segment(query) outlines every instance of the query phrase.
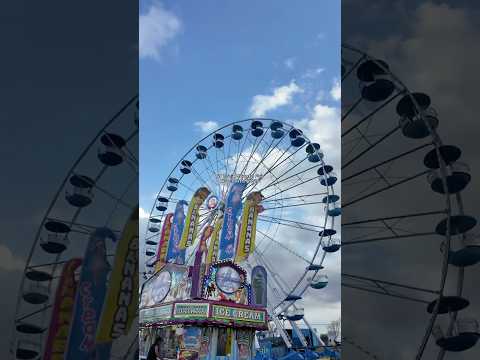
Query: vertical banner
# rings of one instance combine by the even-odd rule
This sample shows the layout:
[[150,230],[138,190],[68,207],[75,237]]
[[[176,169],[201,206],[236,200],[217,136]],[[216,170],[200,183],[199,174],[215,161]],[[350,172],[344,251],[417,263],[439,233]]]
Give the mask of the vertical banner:
[[201,268],[203,257],[203,255],[206,251],[206,245],[208,238],[212,235],[214,227],[207,225],[204,229],[201,237],[199,246],[195,255],[194,265],[192,271],[192,278],[191,283],[192,281],[191,292],[190,297],[193,299],[200,298],[201,294],[201,278],[202,280],[201,272]]
[[216,220],[214,225],[214,229],[212,234],[210,243],[207,256],[207,262],[206,260],[207,265],[215,262],[218,260],[219,238],[220,231],[222,227],[223,223],[223,216],[219,216]]
[[106,287],[107,275],[110,269],[109,263],[107,262],[105,240],[109,238],[115,241],[116,237],[110,229],[104,228],[98,228],[92,232],[87,246],[75,300],[73,320],[69,336],[66,360],[81,360],[95,358],[95,339],[97,327],[106,293]]
[[252,298],[252,305],[262,307],[267,307],[267,271],[263,266],[257,265],[252,270],[251,276]]
[[172,223],[172,219],[174,215],[173,213],[168,213],[165,218],[162,228],[160,239],[158,246],[155,266],[155,270],[158,271],[165,262],[166,264],[166,259],[169,243],[171,227]]
[[109,287],[96,334],[96,340],[97,344],[104,343],[110,343],[117,338],[128,333],[133,320],[136,316],[138,305],[138,292],[139,284],[138,265],[139,261],[138,254],[139,245],[138,240],[138,210],[135,210],[126,224],[123,230],[121,238],[117,244],[113,268],[109,280]]
[[239,263],[247,259],[250,253],[252,253],[255,248],[255,239],[257,218],[260,208],[259,204],[263,197],[260,192],[253,192],[248,195],[242,213],[240,233],[235,256],[235,262]]
[[179,246],[180,249],[185,249],[192,245],[197,235],[198,224],[199,220],[199,213],[200,207],[211,192],[205,187],[200,187],[194,194],[189,205],[185,221],[185,225],[183,229],[182,236]]
[[241,209],[242,205],[241,201],[243,192],[245,190],[247,183],[245,182],[236,182],[231,185],[226,201],[224,213],[224,218],[221,236],[220,238],[219,259],[220,260],[232,259],[234,257],[235,243],[235,231],[238,214]]
[[237,354],[237,358],[240,360],[246,360],[251,359],[252,339],[251,332],[247,330],[236,329],[236,334]]
[[177,204],[174,214],[170,232],[166,261],[170,263],[184,264],[186,251],[179,248],[185,220],[184,206],[188,205],[186,201],[180,200]]
[[56,292],[55,301],[53,306],[48,335],[45,345],[44,355],[42,359],[47,360],[59,359],[64,357],[69,333],[74,304],[77,285],[74,274],[75,270],[81,265],[82,259],[74,258],[65,263],[64,265]]

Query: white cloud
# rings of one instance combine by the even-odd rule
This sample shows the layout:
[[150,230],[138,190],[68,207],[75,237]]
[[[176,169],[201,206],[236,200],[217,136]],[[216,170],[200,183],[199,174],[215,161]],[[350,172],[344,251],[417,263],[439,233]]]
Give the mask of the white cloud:
[[339,80],[337,79],[335,79],[333,83],[333,85],[330,91],[330,94],[333,99],[337,101],[339,101],[341,98],[341,85]]
[[182,27],[181,21],[171,12],[163,8],[162,4],[158,2],[154,2],[145,14],[141,14],[139,18],[139,52],[140,58],[146,58],[150,57],[156,60],[160,58],[162,48],[164,48],[178,33]]
[[318,67],[320,68],[308,69],[307,69],[305,73],[302,76],[303,78],[312,79],[316,77],[320,74],[324,72],[325,70],[324,68]]
[[295,67],[296,58],[292,57],[288,58],[284,61],[284,63],[285,67],[291,70]]
[[4,245],[0,245],[0,269],[2,269],[8,271],[23,270],[25,265],[24,261],[14,256],[9,248]]
[[219,127],[219,125],[217,122],[209,120],[210,121],[199,121],[194,123],[195,126],[205,133],[209,133],[213,131]]
[[340,157],[340,109],[336,107],[332,107],[320,104],[314,105],[314,107],[309,117],[295,123],[296,126],[303,130],[310,140],[319,143],[324,151],[329,162],[333,162],[334,165],[339,165]]
[[278,107],[290,104],[292,100],[294,94],[303,92],[303,89],[298,86],[295,81],[291,81],[289,85],[286,85],[275,88],[272,95],[255,95],[253,99],[252,104],[250,108],[250,112],[252,116],[259,117],[264,116],[268,112],[274,110]]
[[141,207],[139,207],[139,218],[141,219],[145,219],[149,217],[149,213],[148,213]]

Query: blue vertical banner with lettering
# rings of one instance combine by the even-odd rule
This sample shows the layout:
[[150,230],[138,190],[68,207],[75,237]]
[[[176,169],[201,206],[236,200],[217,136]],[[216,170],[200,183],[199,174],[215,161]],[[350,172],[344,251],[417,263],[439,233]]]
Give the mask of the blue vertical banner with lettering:
[[229,190],[226,201],[224,212],[224,218],[219,247],[219,260],[233,259],[235,252],[235,238],[236,226],[238,215],[242,208],[242,196],[247,184],[246,182],[241,182],[239,181],[232,184]]
[[107,260],[106,253],[106,238],[116,242],[115,234],[109,228],[98,228],[91,233],[84,258],[76,295],[73,317],[68,341],[67,354],[66,359],[75,360],[95,359],[95,339],[97,327],[105,298],[107,287],[107,276],[110,269],[110,265]]
[[177,204],[175,210],[171,227],[170,232],[170,236],[168,245],[168,249],[166,258],[166,262],[169,263],[184,264],[185,258],[186,249],[180,249],[180,243],[181,239],[186,216],[184,210],[184,206],[188,206],[187,202],[183,200],[179,200]]

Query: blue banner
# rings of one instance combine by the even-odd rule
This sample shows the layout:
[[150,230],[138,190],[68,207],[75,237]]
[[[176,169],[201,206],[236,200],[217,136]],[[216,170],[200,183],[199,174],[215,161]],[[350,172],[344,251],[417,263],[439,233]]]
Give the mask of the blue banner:
[[265,268],[261,265],[257,265],[252,269],[251,276],[252,298],[252,305],[262,307],[267,307],[267,272]]
[[234,182],[230,188],[227,197],[224,212],[224,218],[219,247],[219,260],[233,259],[235,252],[235,233],[238,214],[241,210],[242,206],[242,196],[247,184],[246,182]]
[[69,335],[66,359],[75,360],[95,359],[95,340],[96,330],[105,297],[107,286],[107,276],[110,269],[110,265],[107,260],[105,242],[108,237],[114,241],[117,239],[112,231],[106,228],[98,228],[91,233],[84,258],[76,295],[72,322]]
[[179,247],[181,239],[186,215],[185,217],[184,206],[188,205],[187,201],[181,200],[177,203],[175,210],[171,227],[167,253],[166,260],[167,263],[171,263],[184,264],[185,258],[186,249],[180,249]]

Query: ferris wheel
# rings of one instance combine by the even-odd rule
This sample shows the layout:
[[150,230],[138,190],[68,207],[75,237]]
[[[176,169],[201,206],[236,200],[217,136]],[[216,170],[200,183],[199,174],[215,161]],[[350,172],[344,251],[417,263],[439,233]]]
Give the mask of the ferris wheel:
[[[89,261],[83,257],[90,239],[95,236],[102,236],[102,243],[92,264],[98,273],[106,278],[99,277],[104,286],[115,257],[118,243],[126,224],[138,214],[138,96],[134,96],[113,115],[87,145],[68,171],[60,186],[53,197],[39,226],[29,252],[19,290],[16,307],[14,329],[11,344],[11,353],[14,359],[46,359],[65,355],[68,334],[73,315],[72,309],[83,267]],[[129,339],[130,335],[119,336],[124,341],[112,342],[111,357],[123,355],[132,350],[123,348],[122,342]]]
[[[150,213],[145,238],[145,274],[148,279],[155,271],[155,262],[160,251],[160,242],[164,222],[172,222],[172,214],[180,207],[186,207],[201,188],[207,193],[198,211],[198,232],[183,256],[187,265],[194,265],[196,249],[201,245],[200,235],[206,227],[215,225],[215,219],[223,215],[228,195],[236,184],[244,184],[237,198],[245,209],[246,200],[257,196],[259,209],[255,227],[245,227],[255,233],[255,246],[250,255],[235,262],[246,270],[261,265],[268,273],[268,310],[273,329],[277,330],[287,343],[292,343],[283,329],[287,326],[295,331],[305,346],[306,342],[296,323],[303,321],[310,328],[306,318],[308,311],[315,308],[315,297],[322,297],[321,292],[328,284],[329,269],[325,267],[327,256],[338,256],[341,244],[337,232],[341,213],[339,196],[334,193],[338,177],[332,164],[328,163],[320,144],[310,141],[300,128],[275,119],[255,118],[235,122],[224,126],[206,136],[192,146],[178,162],[165,180],[159,191]],[[227,293],[239,280],[226,273],[216,275],[225,280],[223,291]],[[237,230],[245,225],[237,221]],[[305,306],[304,300],[309,300],[310,305]]]
[[[425,354],[426,348],[430,352],[438,351],[438,359],[443,358],[446,351],[464,351],[475,345],[479,337],[477,320],[469,312],[468,289],[464,289],[464,274],[480,261],[480,240],[472,231],[478,221],[468,214],[468,204],[464,204],[461,193],[469,185],[471,178],[467,164],[461,161],[461,148],[444,143],[438,133],[441,116],[434,109],[434,100],[425,93],[410,91],[391,70],[387,62],[375,58],[345,43],[342,47],[342,182],[343,198],[342,285],[346,290],[343,297],[347,298],[351,291],[356,291],[359,300],[364,296],[375,296],[375,312],[386,314],[402,311],[409,320],[404,332],[388,334],[394,338],[402,336],[402,346],[419,359]],[[360,324],[348,324],[346,329],[357,328]]]

